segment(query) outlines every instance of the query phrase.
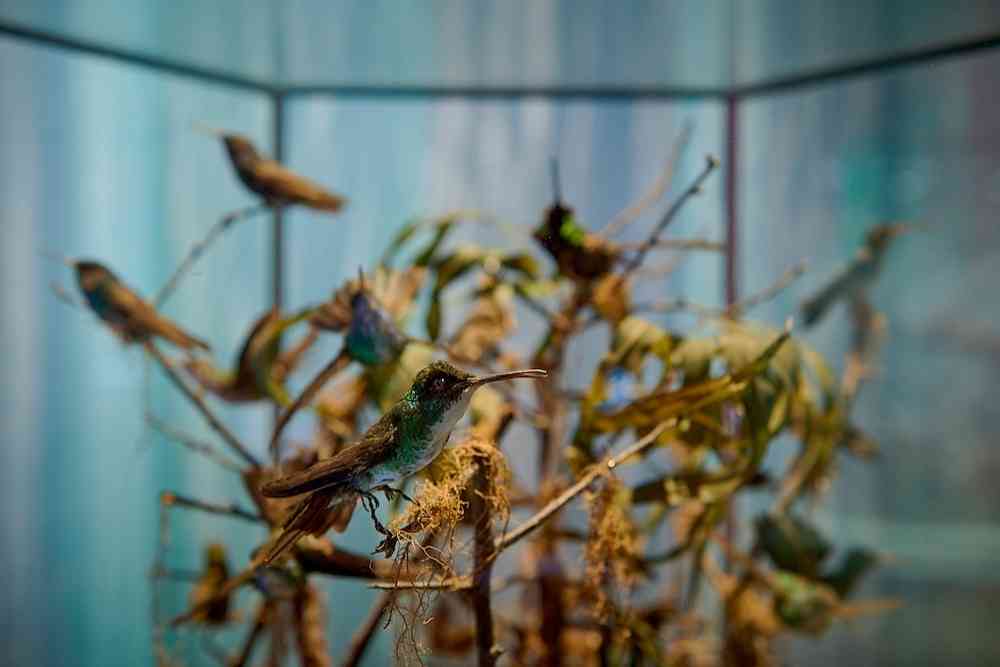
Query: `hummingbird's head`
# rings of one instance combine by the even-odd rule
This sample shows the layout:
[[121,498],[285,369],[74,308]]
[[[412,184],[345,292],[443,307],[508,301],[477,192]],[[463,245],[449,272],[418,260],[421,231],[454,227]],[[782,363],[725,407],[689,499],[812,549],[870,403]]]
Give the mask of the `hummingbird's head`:
[[89,260],[80,260],[72,263],[77,275],[77,280],[81,290],[86,293],[95,289],[102,283],[110,279],[114,279],[113,273],[105,266],[97,262]]
[[545,248],[551,251],[559,246],[559,241],[562,240],[564,228],[571,227],[575,229],[573,210],[556,201],[553,205],[546,210],[544,219],[533,233],[534,238]]
[[246,167],[251,165],[260,158],[256,149],[249,139],[239,134],[224,134],[222,137],[229,156],[233,163],[239,167]]
[[477,376],[459,369],[444,361],[436,361],[419,372],[410,390],[418,401],[443,400],[449,403],[459,401],[468,396],[477,388],[488,383],[518,378],[546,378],[546,371],[537,369],[520,370],[483,376]]

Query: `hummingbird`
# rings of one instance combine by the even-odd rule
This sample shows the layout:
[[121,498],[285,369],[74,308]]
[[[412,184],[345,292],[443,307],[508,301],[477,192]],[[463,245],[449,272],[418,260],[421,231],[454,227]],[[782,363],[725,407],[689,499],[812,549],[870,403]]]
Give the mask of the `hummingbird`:
[[281,334],[289,327],[309,316],[310,310],[283,319],[277,309],[271,309],[256,321],[247,335],[231,370],[222,370],[206,359],[189,359],[185,364],[185,369],[205,389],[228,402],[247,402],[258,401],[269,397],[282,406],[287,406],[291,401],[284,386],[285,378],[298,362],[304,345],[311,344],[310,336],[285,353],[280,353]]
[[823,562],[832,550],[830,543],[812,525],[793,515],[784,514],[778,515],[764,514],[755,521],[757,543],[769,557],[777,568],[813,578],[817,577]]
[[269,207],[281,206],[295,204],[322,211],[337,212],[346,205],[346,199],[330,192],[320,186],[288,169],[276,161],[262,156],[250,140],[242,135],[212,130],[208,130],[213,134],[221,137],[230,160],[240,181],[250,190],[261,197]]
[[894,239],[913,227],[904,223],[888,223],[875,226],[866,235],[865,242],[848,265],[815,295],[805,301],[801,306],[805,326],[809,327],[818,323],[833,304],[842,298],[853,300],[862,297],[864,292],[877,278],[887,250]]
[[204,625],[213,626],[223,625],[229,620],[230,602],[230,595],[220,596],[218,595],[228,581],[230,571],[225,547],[220,543],[211,543],[205,548],[204,559],[204,568],[190,594],[190,601],[193,606],[198,606],[205,602],[210,601],[196,616],[194,620]]
[[578,222],[572,209],[565,206],[561,200],[557,162],[552,162],[552,175],[554,198],[553,204],[545,211],[543,220],[533,233],[533,237],[555,260],[562,275],[583,282],[588,282],[602,277],[610,272],[618,258],[618,253],[612,244],[601,237],[587,232]]
[[437,361],[420,370],[409,390],[397,403],[369,428],[359,441],[341,450],[333,456],[296,473],[265,483],[260,493],[267,498],[285,498],[308,494],[290,513],[283,526],[283,531],[268,551],[263,562],[269,563],[307,533],[328,529],[330,525],[319,518],[328,516],[335,506],[351,506],[360,497],[373,518],[377,530],[388,536],[381,546],[389,556],[392,552],[391,538],[375,516],[377,505],[373,492],[380,489],[388,495],[397,491],[391,486],[429,465],[444,448],[455,425],[464,414],[476,389],[490,383],[519,378],[544,378],[548,373],[538,369],[519,370],[483,376],[476,376],[461,370],[444,361]]
[[154,307],[140,297],[109,269],[100,263],[90,260],[66,261],[76,271],[78,284],[90,307],[112,330],[125,343],[143,342],[155,338],[163,338],[176,346],[186,350],[197,348],[209,350],[208,344],[180,329],[177,325],[158,313]]

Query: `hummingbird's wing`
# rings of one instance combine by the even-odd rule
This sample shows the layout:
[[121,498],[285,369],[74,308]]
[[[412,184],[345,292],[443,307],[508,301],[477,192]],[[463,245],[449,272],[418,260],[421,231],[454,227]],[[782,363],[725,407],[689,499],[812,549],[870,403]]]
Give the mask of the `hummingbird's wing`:
[[133,329],[136,334],[150,334],[164,338],[180,348],[189,349],[196,347],[206,350],[210,349],[207,343],[185,332],[169,320],[161,315],[149,304],[121,283],[116,283],[107,287],[110,292],[109,299],[124,314],[128,329]]
[[264,484],[261,488],[262,495],[266,497],[279,498],[290,497],[339,485],[346,485],[370,468],[375,463],[386,459],[397,439],[398,429],[392,412],[387,412],[367,431],[361,440],[343,449],[327,459],[320,461],[306,469]]
[[276,161],[270,160],[261,160],[254,167],[254,176],[262,190],[272,193],[279,197],[317,209],[335,212],[342,208],[346,202],[344,198],[329,192],[318,185],[286,168]]

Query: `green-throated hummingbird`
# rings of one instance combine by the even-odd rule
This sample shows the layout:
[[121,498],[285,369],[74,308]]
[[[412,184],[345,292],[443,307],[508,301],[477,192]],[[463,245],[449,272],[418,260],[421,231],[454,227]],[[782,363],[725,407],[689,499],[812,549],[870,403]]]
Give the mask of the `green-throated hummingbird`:
[[[264,563],[269,562],[307,533],[323,533],[331,525],[323,519],[334,506],[348,501],[351,507],[359,496],[364,500],[374,519],[374,490],[392,490],[392,485],[421,470],[433,461],[444,448],[455,425],[464,414],[476,389],[488,383],[518,378],[544,378],[548,373],[539,369],[519,370],[477,377],[442,361],[437,361],[421,370],[407,393],[366,432],[358,442],[345,448],[330,458],[316,463],[306,469],[264,484],[260,491],[264,497],[281,498],[309,494],[289,515],[283,526],[283,532],[268,551]],[[376,520],[376,528],[385,531]]]

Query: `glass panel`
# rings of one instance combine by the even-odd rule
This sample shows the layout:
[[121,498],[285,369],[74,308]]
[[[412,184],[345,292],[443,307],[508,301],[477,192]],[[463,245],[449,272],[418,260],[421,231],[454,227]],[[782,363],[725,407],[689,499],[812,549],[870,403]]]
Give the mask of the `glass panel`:
[[[465,240],[502,247],[527,247],[543,258],[528,235],[552,200],[549,172],[549,156],[559,156],[563,196],[590,229],[595,230],[647,190],[662,168],[684,121],[695,123],[694,134],[674,181],[673,196],[693,179],[708,152],[718,154],[722,146],[722,107],[713,103],[554,103],[535,100],[515,104],[459,101],[417,102],[339,102],[315,97],[293,101],[288,113],[289,162],[293,167],[352,197],[349,208],[337,219],[302,211],[289,212],[287,225],[288,302],[292,307],[324,299],[360,266],[371,267],[397,229],[410,218],[469,208],[493,213],[505,226],[500,232],[473,225],[461,231]],[[663,299],[683,295],[711,306],[720,304],[722,259],[701,253],[685,260],[668,280],[650,283],[644,299]],[[671,231],[672,236],[722,238],[721,178],[709,180],[703,195],[689,204]],[[371,592],[355,582],[337,582],[332,586],[339,603],[330,645],[335,654],[364,615]],[[569,385],[581,388],[607,343],[599,326],[591,339],[569,353]],[[531,310],[518,308],[517,350],[537,344],[542,322]],[[368,522],[355,520],[345,538],[357,551],[369,550],[376,541]],[[641,239],[666,204],[662,202],[621,238]],[[320,358],[330,358],[341,343],[326,335]],[[310,435],[308,420],[298,420],[289,427],[304,439]],[[414,318],[411,334],[424,337],[423,318]],[[464,289],[457,288],[443,298],[458,302]],[[530,472],[518,469],[514,473],[530,484]],[[663,254],[651,263],[662,265],[671,256]]]
[[[104,261],[139,292],[149,297],[166,279],[184,252],[220,214],[249,202],[216,141],[192,132],[193,120],[230,127],[265,141],[271,120],[267,98],[215,89],[87,58],[68,58],[64,53],[0,39],[0,98],[6,102],[0,125],[0,250],[6,288],[0,297],[6,381],[0,391],[0,557],[7,587],[1,603],[4,664],[151,664],[148,575],[157,536],[157,494],[164,488],[217,500],[238,499],[239,481],[153,436],[144,428],[143,361],[138,348],[124,348],[88,312],[62,304],[48,288],[55,281],[76,295],[75,279],[68,268],[43,256],[43,251]],[[246,327],[267,303],[269,228],[253,221],[231,231],[175,295],[165,312],[213,345],[219,363],[228,364]],[[241,562],[258,533],[223,519],[177,516],[169,564],[182,570],[200,567],[200,545],[210,538],[231,536],[234,560]],[[199,420],[160,379],[154,387],[157,414],[201,437],[211,437]],[[240,434],[259,434],[266,423],[266,410],[221,411]],[[165,608],[176,613],[185,605],[188,584],[168,584]]]
[[612,3],[572,0],[501,2],[454,0],[425,4],[382,1],[331,0],[229,0],[207,3],[196,0],[161,0],[145,3],[139,12],[134,4],[120,0],[98,0],[85,3],[39,0],[32,2],[0,1],[0,18],[18,25],[276,84],[303,84],[656,85],[660,84],[710,86],[724,84],[729,60],[725,45],[729,11],[728,0],[646,0],[630,3],[626,12]]
[[834,2],[827,0],[734,0],[733,83],[748,84],[823,68],[888,57],[900,53],[989,36],[1000,30],[1000,4],[992,0],[966,0],[958,5],[946,2],[914,2],[910,0],[838,0]]
[[[927,226],[893,245],[871,296],[875,307],[888,317],[888,334],[875,379],[863,388],[855,417],[882,445],[882,455],[872,466],[845,459],[828,508],[819,518],[845,545],[861,541],[892,551],[898,559],[864,589],[863,594],[903,597],[905,609],[839,628],[836,640],[818,648],[804,644],[795,654],[813,664],[873,663],[974,665],[1000,659],[1000,640],[985,628],[997,604],[995,558],[1000,542],[996,519],[1000,498],[996,477],[1000,464],[995,435],[998,412],[992,393],[1000,381],[1000,303],[995,297],[1000,234],[996,223],[998,70],[1000,55],[994,53],[800,94],[787,94],[747,103],[742,115],[741,215],[743,291],[763,288],[800,257],[811,260],[808,275],[758,314],[779,323],[853,255],[868,228],[881,221],[910,220]],[[849,327],[842,304],[807,336],[822,351],[840,360],[848,344]]]

